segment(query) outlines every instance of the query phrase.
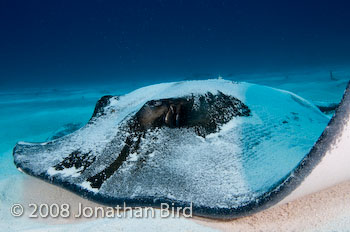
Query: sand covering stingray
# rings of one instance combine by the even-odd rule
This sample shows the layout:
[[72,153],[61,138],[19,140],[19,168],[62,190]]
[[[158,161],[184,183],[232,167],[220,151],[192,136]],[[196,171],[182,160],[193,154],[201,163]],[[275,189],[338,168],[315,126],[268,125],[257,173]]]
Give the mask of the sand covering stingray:
[[[97,104],[93,115],[88,124],[76,132],[46,143],[18,143],[14,150],[14,161],[17,167],[27,173],[68,189],[86,198],[111,206],[126,203],[130,206],[158,206],[162,203],[175,203],[175,206],[188,206],[192,201],[194,214],[216,218],[231,218],[249,214],[265,208],[278,201],[299,184],[309,171],[300,175],[295,183],[288,185],[295,175],[295,171],[305,165],[305,159],[326,126],[329,120],[319,109],[307,101],[291,93],[263,86],[245,83],[239,83],[223,80],[208,80],[206,81],[189,81],[159,84],[142,88],[120,97],[104,96]],[[317,163],[318,159],[309,165],[308,170]]]

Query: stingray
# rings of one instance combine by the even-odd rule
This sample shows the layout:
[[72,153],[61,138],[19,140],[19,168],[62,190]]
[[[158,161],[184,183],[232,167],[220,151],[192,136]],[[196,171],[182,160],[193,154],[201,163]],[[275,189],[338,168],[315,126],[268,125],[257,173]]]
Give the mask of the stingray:
[[344,95],[343,99],[331,120],[314,105],[293,93],[259,85],[221,80],[207,80],[166,83],[144,87],[122,96],[104,96],[97,103],[91,119],[84,127],[70,134],[45,143],[31,143],[19,142],[13,150],[14,162],[19,170],[48,182],[62,187],[90,200],[111,206],[126,204],[133,207],[146,206],[160,207],[161,203],[173,204],[176,208],[192,206],[193,214],[213,218],[236,218],[254,213],[293,198],[301,192],[301,196],[309,191],[310,181],[327,175],[324,163],[325,156],[337,161],[337,155],[326,155],[332,152],[343,139],[349,115],[349,89]]

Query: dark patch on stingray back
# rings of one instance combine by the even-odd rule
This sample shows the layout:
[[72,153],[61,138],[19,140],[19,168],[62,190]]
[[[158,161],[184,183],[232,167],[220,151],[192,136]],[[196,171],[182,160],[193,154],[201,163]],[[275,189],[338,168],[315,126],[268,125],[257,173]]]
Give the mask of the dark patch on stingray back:
[[73,167],[77,169],[83,168],[78,172],[81,173],[84,171],[95,161],[96,157],[91,155],[91,152],[86,153],[82,153],[78,150],[76,150],[69,155],[62,161],[54,166],[55,170],[60,171],[61,171],[67,168],[71,168]]
[[110,99],[114,97],[111,95],[105,95],[107,96],[103,96],[101,99],[100,98],[96,104],[93,114],[90,120],[98,116],[104,115],[105,114],[104,109],[110,102]]
[[100,188],[104,181],[107,179],[116,172],[119,168],[126,160],[129,155],[133,145],[135,149],[138,149],[138,146],[140,142],[140,136],[138,139],[135,145],[133,142],[131,138],[127,137],[125,144],[119,155],[117,159],[106,168],[102,171],[91,177],[87,179],[90,183],[91,187],[96,188]]
[[219,92],[215,95],[209,92],[201,96],[194,96],[179,98],[173,98],[154,100],[148,101],[129,121],[126,126],[130,135],[126,138],[124,146],[115,160],[110,165],[100,172],[89,178],[87,180],[93,188],[100,188],[102,184],[116,172],[123,164],[131,153],[135,153],[140,154],[139,147],[141,137],[144,137],[147,130],[151,130],[162,127],[177,128],[193,128],[195,133],[200,136],[204,137],[209,134],[219,131],[220,126],[228,122],[235,117],[242,116],[250,116],[251,112],[247,105],[236,98]]
[[251,111],[246,105],[237,98],[218,92],[218,94],[209,93],[198,97],[194,96],[183,98],[173,98],[148,101],[137,113],[135,117],[138,124],[136,129],[141,131],[147,129],[166,126],[172,128],[179,128],[183,127],[188,128],[194,128],[198,135],[205,137],[208,134],[213,133],[218,131],[219,126],[223,125],[235,117],[240,116],[250,116]]

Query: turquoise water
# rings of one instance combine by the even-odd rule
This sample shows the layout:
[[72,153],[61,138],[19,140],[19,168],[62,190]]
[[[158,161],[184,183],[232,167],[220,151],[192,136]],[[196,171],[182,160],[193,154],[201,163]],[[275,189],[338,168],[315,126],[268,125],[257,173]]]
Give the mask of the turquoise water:
[[0,149],[1,169],[0,167],[1,178],[5,178],[9,174],[19,174],[12,162],[12,150],[15,144],[19,141],[30,141],[35,142],[46,141],[49,137],[53,135],[55,131],[67,124],[74,123],[82,125],[87,122],[93,111],[94,106],[96,102],[103,93],[97,92],[92,92],[72,90],[52,90],[38,89],[36,90],[28,90],[21,92],[2,92],[0,95],[0,105],[1,109],[0,120],[0,138],[1,142]]

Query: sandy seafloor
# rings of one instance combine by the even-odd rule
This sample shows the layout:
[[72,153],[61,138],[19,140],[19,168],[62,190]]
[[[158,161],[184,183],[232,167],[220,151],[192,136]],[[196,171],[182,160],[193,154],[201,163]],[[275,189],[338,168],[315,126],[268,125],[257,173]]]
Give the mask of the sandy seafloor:
[[[302,198],[297,200],[244,218],[226,221],[211,220],[196,217],[192,219],[180,218],[151,218],[137,219],[133,218],[95,219],[51,219],[28,219],[28,203],[70,203],[74,209],[79,201],[86,205],[98,206],[69,192],[62,189],[21,173],[14,166],[12,156],[12,150],[17,141],[39,142],[46,141],[53,135],[58,133],[68,127],[78,128],[86,123],[91,116],[96,102],[101,96],[109,94],[114,95],[124,94],[136,88],[133,84],[124,84],[120,86],[98,86],[83,88],[75,88],[4,90],[0,91],[0,218],[0,231],[35,231],[39,230],[48,231],[90,230],[109,231],[134,231],[139,228],[145,231],[209,231],[216,230],[239,231],[350,231],[350,181]],[[350,69],[340,68],[333,72],[333,80],[330,79],[329,70],[313,70],[289,73],[239,75],[223,78],[238,81],[246,81],[266,85],[291,91],[317,104],[327,104],[339,102],[350,76]],[[19,218],[13,217],[10,213],[10,206],[15,203],[20,203],[25,206],[26,214]],[[137,87],[141,86],[139,82]]]

